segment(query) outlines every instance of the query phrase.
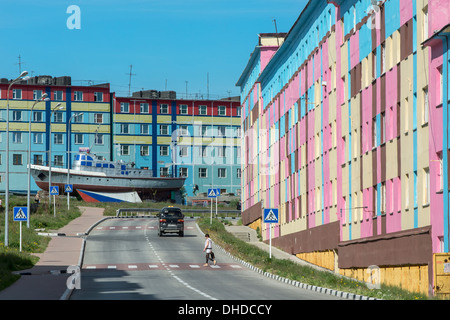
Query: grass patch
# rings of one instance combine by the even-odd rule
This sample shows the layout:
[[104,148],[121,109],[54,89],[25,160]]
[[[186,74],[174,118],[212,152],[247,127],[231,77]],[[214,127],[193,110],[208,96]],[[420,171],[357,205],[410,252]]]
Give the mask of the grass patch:
[[1,208],[0,213],[0,291],[9,286],[21,277],[11,272],[28,269],[34,266],[39,259],[31,253],[40,253],[44,252],[48,245],[50,237],[39,236],[34,229],[57,230],[63,227],[73,220],[81,215],[81,213],[77,206],[83,203],[72,198],[69,211],[67,208],[66,198],[60,197],[56,203],[56,215],[54,215],[54,206],[48,207],[47,203],[40,204],[36,212],[30,215],[30,228],[27,227],[27,222],[22,222],[22,252],[20,252],[20,223],[13,221],[13,207],[27,207],[26,197],[14,196],[10,198],[8,221],[8,247],[5,246],[5,208]]
[[336,290],[387,300],[428,300],[428,296],[418,293],[412,293],[397,287],[382,285],[380,289],[369,289],[365,283],[339,276],[329,272],[317,270],[311,267],[299,265],[292,261],[283,259],[270,258],[269,253],[253,245],[243,241],[235,237],[230,233],[226,231],[224,225],[220,220],[214,219],[211,225],[209,219],[198,219],[198,224],[204,233],[209,233],[213,241],[237,258],[241,259],[262,270],[276,275],[303,283]]

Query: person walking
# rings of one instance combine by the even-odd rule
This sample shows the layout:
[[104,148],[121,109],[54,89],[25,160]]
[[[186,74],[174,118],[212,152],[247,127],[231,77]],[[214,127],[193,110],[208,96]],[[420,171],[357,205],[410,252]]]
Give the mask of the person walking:
[[208,266],[209,264],[208,265],[209,260],[213,261],[214,265],[216,265],[216,262],[214,253],[212,250],[212,241],[210,238],[208,233],[206,234],[205,235],[205,246],[203,250],[205,253],[206,251],[206,262],[204,265],[204,266]]

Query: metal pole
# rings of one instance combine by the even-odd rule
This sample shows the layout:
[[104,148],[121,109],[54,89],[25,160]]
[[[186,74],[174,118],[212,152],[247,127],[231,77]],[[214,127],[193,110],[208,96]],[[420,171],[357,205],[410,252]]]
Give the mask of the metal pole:
[[7,248],[9,244],[9,236],[8,232],[9,228],[9,216],[8,218],[9,212],[9,93],[10,89],[14,83],[18,81],[21,77],[25,76],[29,73],[25,70],[21,75],[11,82],[8,88],[7,95],[7,109],[6,116],[7,120],[6,127],[6,161],[5,166],[6,164],[5,195],[5,239],[4,244]]
[[270,222],[269,224],[269,246],[270,260],[272,257],[272,230]]

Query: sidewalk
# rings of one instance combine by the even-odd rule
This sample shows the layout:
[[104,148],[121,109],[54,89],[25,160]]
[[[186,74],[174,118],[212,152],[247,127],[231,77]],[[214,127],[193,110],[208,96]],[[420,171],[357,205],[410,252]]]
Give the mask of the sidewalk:
[[68,266],[80,266],[82,249],[84,244],[83,235],[87,233],[90,228],[103,218],[103,208],[81,207],[82,215],[64,227],[58,230],[58,234],[64,234],[66,235],[52,237],[52,238],[45,252],[40,254],[35,254],[41,258],[38,263],[32,268],[27,270],[23,270],[17,273],[21,274],[21,278],[12,285],[0,292],[0,300],[57,300],[64,299],[67,294],[67,286],[66,282],[70,275],[66,273]]
[[279,259],[283,259],[290,260],[300,265],[309,266],[318,270],[329,272],[333,272],[329,270],[307,262],[301,259],[296,256],[281,250],[272,245],[272,248],[264,242],[260,241],[257,237],[256,231],[250,227],[244,226],[231,225],[225,227],[227,231],[233,234],[234,236],[243,240],[246,238],[248,239],[248,243],[253,245],[264,251],[272,253],[272,257]]

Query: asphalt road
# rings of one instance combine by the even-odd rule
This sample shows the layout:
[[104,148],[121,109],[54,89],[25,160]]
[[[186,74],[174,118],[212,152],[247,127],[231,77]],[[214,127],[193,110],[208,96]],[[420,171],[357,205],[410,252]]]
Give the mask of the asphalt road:
[[236,300],[333,300],[337,297],[299,288],[268,278],[249,269],[230,258],[216,251],[217,264],[204,267],[205,257],[203,250],[204,238],[197,228],[194,220],[186,219],[184,238],[177,235],[167,235],[160,238],[157,234],[157,219],[147,218],[138,218],[134,219],[108,219],[96,227],[88,236],[81,271],[81,288],[73,291],[70,300]]

